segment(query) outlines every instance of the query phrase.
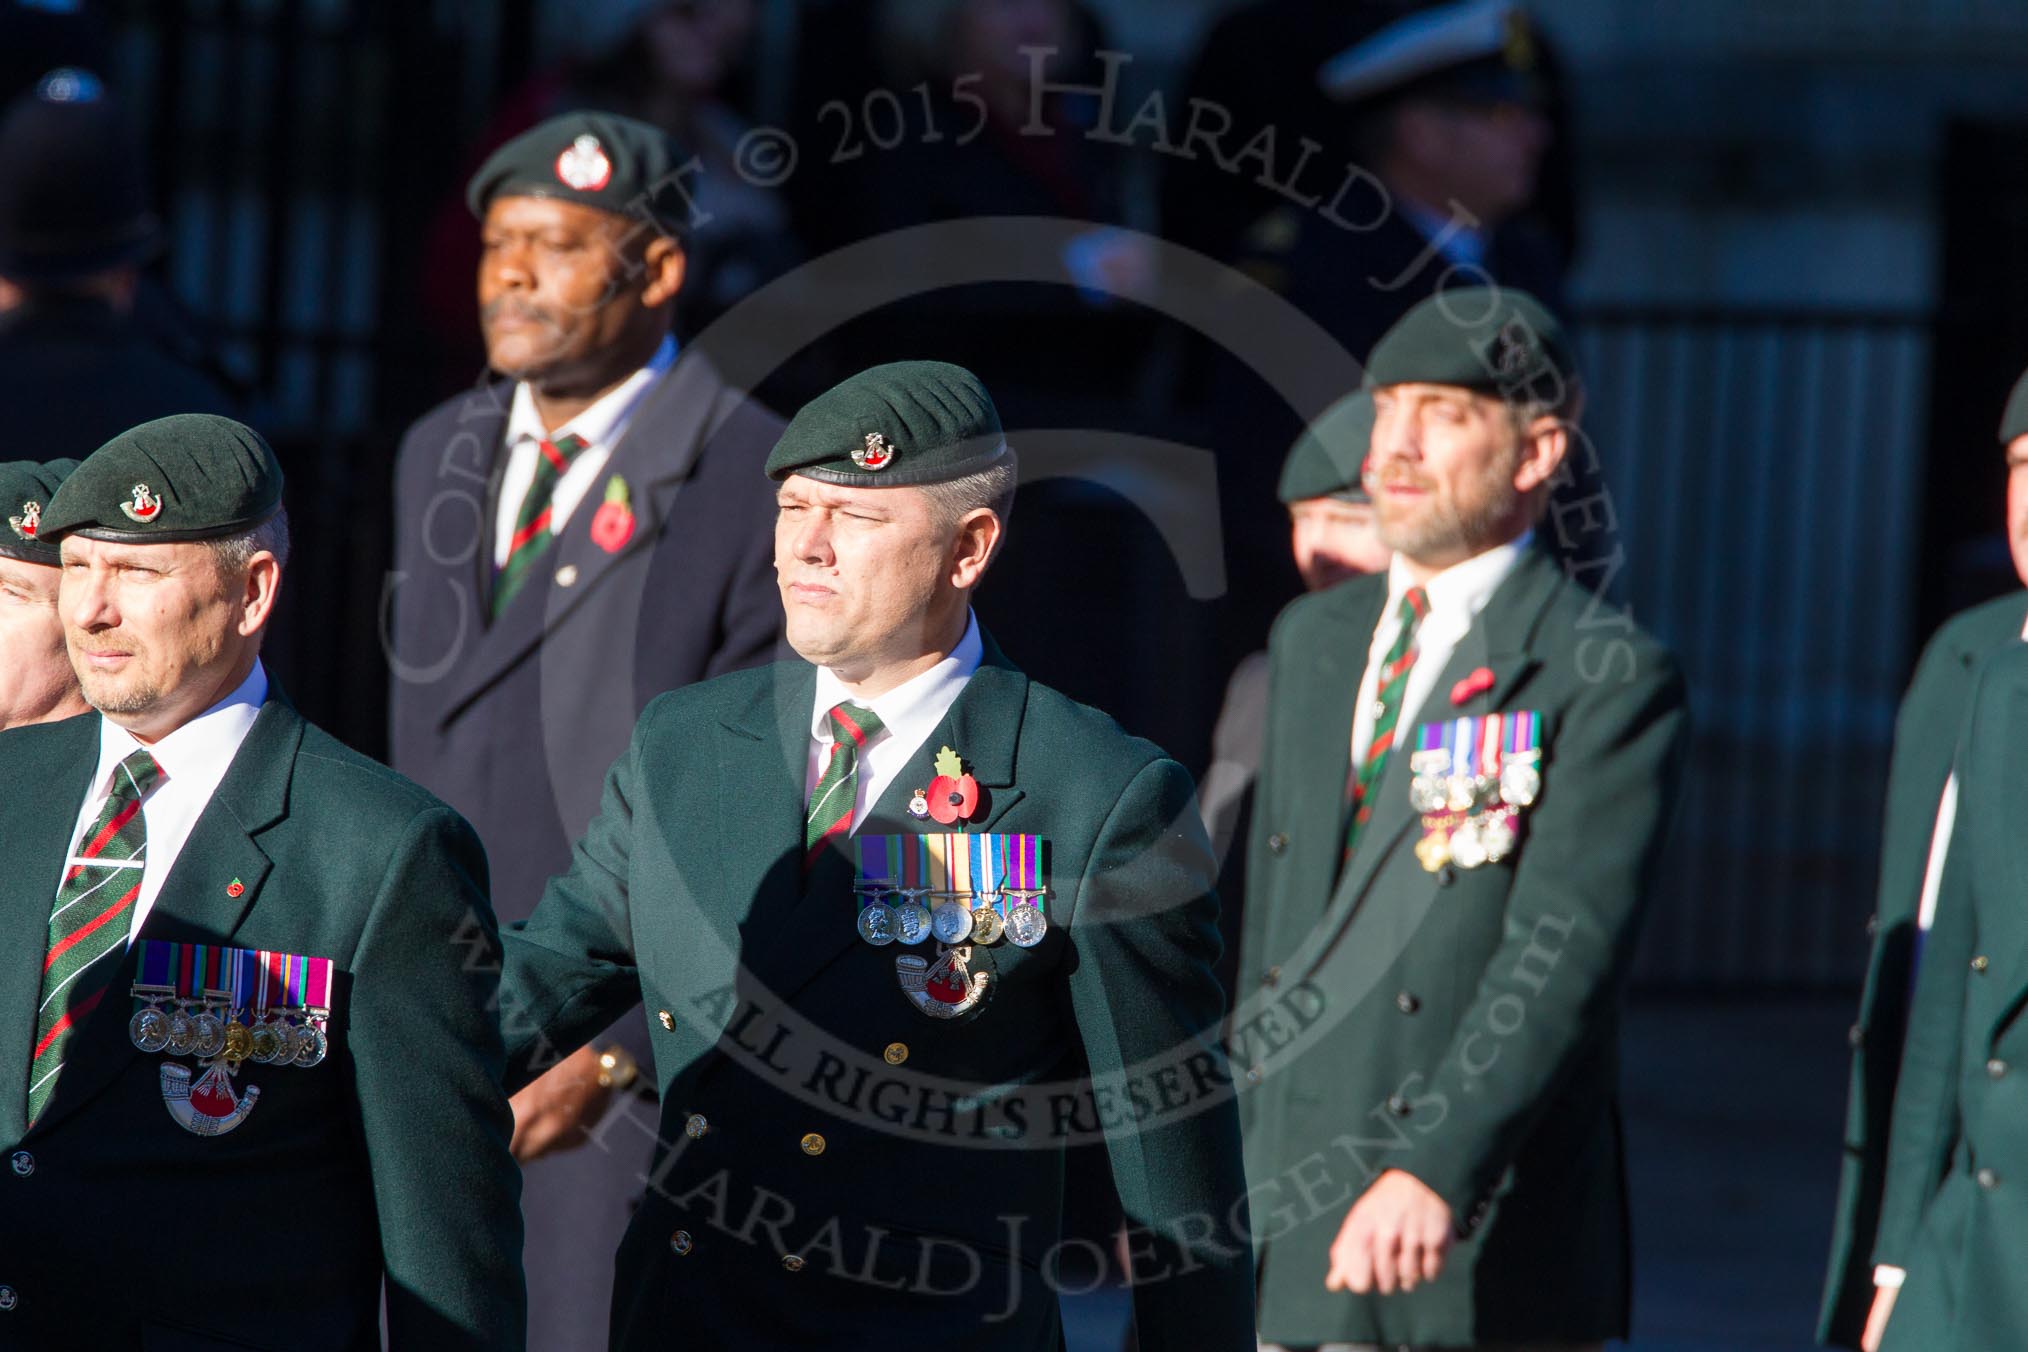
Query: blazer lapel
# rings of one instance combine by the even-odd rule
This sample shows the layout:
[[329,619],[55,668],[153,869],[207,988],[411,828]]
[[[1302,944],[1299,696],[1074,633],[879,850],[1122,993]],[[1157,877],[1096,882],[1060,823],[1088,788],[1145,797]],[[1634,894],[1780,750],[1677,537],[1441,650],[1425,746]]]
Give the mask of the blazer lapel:
[[[1029,679],[1010,664],[990,638],[983,635],[985,650],[979,667],[937,727],[912,756],[905,770],[888,785],[853,835],[924,834],[939,828],[907,816],[906,806],[914,791],[928,784],[938,749],[947,744],[964,757],[982,790],[981,811],[961,828],[968,834],[989,831],[1023,795],[1014,783],[1015,752]],[[777,1002],[786,1002],[859,940],[850,906],[854,854],[849,845],[820,855],[786,912],[754,911],[758,934],[750,946],[749,969]],[[805,686],[796,725],[783,728],[784,745],[795,748],[797,774],[790,802],[795,806],[791,871],[798,869],[802,826],[802,787],[815,674]],[[757,827],[750,824],[742,834],[758,835]]]
[[0,1066],[9,1070],[0,1080],[0,1141],[16,1141],[25,1133],[27,1074],[34,1040],[50,918],[81,808],[97,764],[99,716],[86,714],[50,731],[55,743],[48,763],[58,767],[42,791],[21,794],[8,822],[8,857],[0,915],[8,939],[0,945]]
[[[713,433],[743,397],[724,384],[708,358],[692,352],[681,357],[638,407],[603,470],[556,540],[538,572],[477,641],[470,660],[451,679],[442,717],[446,722],[455,717],[574,613],[620,565],[655,546],[677,495]],[[593,542],[590,525],[614,478],[625,480],[636,520],[633,534],[615,551]],[[492,510],[488,511],[481,596],[490,604]],[[552,585],[550,579],[565,569],[573,570],[571,586]],[[495,491],[506,457],[496,454]],[[494,436],[496,446],[504,434],[504,419]]]
[[[2010,841],[1998,846],[2006,859],[2007,879],[1993,892],[2001,904],[1983,908],[1978,918],[1981,931],[1995,928],[1997,922],[2013,925],[2014,964],[1996,970],[2013,973],[2021,985],[1991,1030],[1995,1038],[2017,1017],[2028,999],[2028,920],[2021,917],[2014,900],[2028,895],[2028,858],[2019,844]],[[2008,718],[2002,745],[2012,749],[2023,745],[2021,738],[2028,735],[2028,684],[2018,663],[1993,663],[1988,670],[2004,674],[2012,687],[2006,691]],[[2018,803],[2027,778],[2018,755],[1989,758],[1987,763],[1999,762],[1998,803]],[[1965,803],[1971,796],[1986,791],[1982,786],[1966,783],[1961,785],[1959,814],[1966,812]]]
[[[197,820],[140,931],[139,939],[228,945],[272,868],[269,858],[255,843],[252,836],[285,815],[288,787],[304,723],[275,686],[219,786]],[[138,964],[138,945],[131,947],[97,1009],[75,1035],[56,1094],[35,1127],[39,1130],[62,1119],[92,1098],[137,1054],[126,1034],[132,1010],[128,994]],[[228,889],[236,879],[243,890],[235,897]]]

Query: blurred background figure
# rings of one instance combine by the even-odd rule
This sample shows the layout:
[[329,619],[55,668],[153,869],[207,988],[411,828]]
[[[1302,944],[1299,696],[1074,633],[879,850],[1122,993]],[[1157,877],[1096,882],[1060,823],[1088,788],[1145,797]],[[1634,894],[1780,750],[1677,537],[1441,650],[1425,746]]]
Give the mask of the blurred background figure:
[[[1362,388],[1333,405],[1298,438],[1282,465],[1278,497],[1289,513],[1291,553],[1306,591],[1319,591],[1351,577],[1386,570],[1392,551],[1379,539],[1372,500],[1362,479],[1371,444],[1374,415],[1371,393]],[[1219,974],[1229,996],[1235,991],[1252,793],[1260,765],[1268,695],[1268,652],[1263,648],[1247,655],[1232,672],[1212,736],[1212,761],[1199,783],[1200,809],[1219,862],[1220,929],[1227,943]]]
[[[679,338],[692,338],[744,296],[794,265],[802,256],[783,197],[736,164],[735,151],[752,124],[739,105],[746,101],[747,67],[757,14],[756,0],[613,0],[577,10],[572,28],[576,53],[566,61],[546,65],[509,94],[478,142],[471,165],[515,135],[559,112],[594,108],[630,116],[672,134],[696,159],[679,177],[690,207],[686,231],[686,277],[675,320]],[[446,372],[446,379],[469,380],[481,357],[470,341],[474,322],[467,279],[478,260],[461,204],[448,199],[433,224],[430,313],[463,368]]]
[[166,293],[143,285],[142,268],[162,247],[162,225],[151,204],[142,152],[124,113],[95,72],[68,66],[46,73],[31,89],[16,96],[0,118],[0,402],[17,445],[82,458],[122,430],[175,412],[231,412],[231,401],[209,376],[164,348],[147,319],[169,309]]
[[[1929,640],[1898,710],[1888,782],[1874,913],[1867,923],[1874,938],[1851,1040],[1851,1072],[1838,1203],[1818,1338],[1829,1345],[1859,1348],[1877,1294],[1873,1254],[1888,1166],[1888,1143],[1920,952],[1936,918],[1944,852],[1957,811],[1958,789],[1952,763],[1981,669],[1993,655],[2028,640],[2028,591],[2017,589],[1952,616]],[[2028,373],[2014,384],[1998,429],[2006,470],[2006,537],[2018,579],[2028,585]]]
[[55,545],[39,539],[40,516],[61,483],[78,464],[74,459],[46,462],[22,461],[0,464],[0,730],[68,718],[88,711],[75,673],[70,664],[57,602],[61,558]]

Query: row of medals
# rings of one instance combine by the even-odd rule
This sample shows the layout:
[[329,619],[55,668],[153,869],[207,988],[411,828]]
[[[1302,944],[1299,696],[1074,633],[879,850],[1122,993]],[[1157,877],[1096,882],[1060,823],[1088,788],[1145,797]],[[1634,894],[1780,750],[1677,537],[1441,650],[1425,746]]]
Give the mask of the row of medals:
[[1533,805],[1540,791],[1539,751],[1522,752],[1502,765],[1498,776],[1443,774],[1453,760],[1449,748],[1412,753],[1411,805],[1424,815],[1451,812],[1472,814],[1448,834],[1446,858],[1467,870],[1506,859],[1517,843],[1517,811]]
[[224,1002],[208,999],[203,1002],[179,1001],[164,1005],[158,997],[130,1019],[129,1032],[133,1046],[145,1053],[164,1052],[206,1060],[224,1059],[234,1064],[249,1060],[261,1064],[313,1067],[324,1060],[328,1052],[327,1016],[312,1008],[300,1021],[282,1012],[257,1013],[251,1027],[240,1018],[244,1011],[230,1011]]
[[[1041,942],[1049,928],[1044,913],[1034,902],[1047,894],[1042,891],[1006,890],[997,895],[1017,899],[1004,918],[990,900],[968,907],[962,897],[949,893],[932,911],[921,900],[933,894],[925,890],[882,890],[857,892],[864,899],[857,922],[858,933],[868,943],[879,948],[897,942],[911,946],[932,938],[949,947],[968,942],[990,946],[1003,938],[1019,948],[1033,948]],[[880,897],[896,897],[900,900],[891,904]]]

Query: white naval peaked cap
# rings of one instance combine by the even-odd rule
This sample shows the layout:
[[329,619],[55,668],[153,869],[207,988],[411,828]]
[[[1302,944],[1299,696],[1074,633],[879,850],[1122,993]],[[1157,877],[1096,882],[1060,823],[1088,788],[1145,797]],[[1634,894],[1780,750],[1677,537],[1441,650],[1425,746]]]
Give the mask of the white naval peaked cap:
[[1409,13],[1333,56],[1318,71],[1319,84],[1325,93],[1339,100],[1350,102],[1384,92],[1445,68],[1499,54],[1506,48],[1520,7],[1512,0],[1461,0]]

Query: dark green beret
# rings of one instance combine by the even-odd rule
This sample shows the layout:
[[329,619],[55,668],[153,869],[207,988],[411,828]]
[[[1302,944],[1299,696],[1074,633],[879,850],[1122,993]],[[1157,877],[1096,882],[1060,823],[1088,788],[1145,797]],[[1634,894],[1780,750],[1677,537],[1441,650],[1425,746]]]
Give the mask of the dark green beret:
[[1290,451],[1283,465],[1279,486],[1279,499],[1286,504],[1308,499],[1332,496],[1363,502],[1371,501],[1361,481],[1364,463],[1370,451],[1375,409],[1370,391],[1361,389],[1335,402],[1304,430]]
[[466,201],[474,215],[482,218],[496,196],[530,196],[554,198],[657,224],[672,234],[681,234],[688,225],[692,206],[678,175],[688,158],[670,135],[650,124],[615,114],[583,110],[555,117],[513,139],[493,153],[470,180]]
[[952,480],[987,469],[1008,455],[997,410],[979,378],[960,366],[936,361],[906,361],[874,367],[852,376],[805,405],[793,418],[768,458],[765,472],[776,481],[795,473],[828,483],[877,487],[918,485]]
[[1411,382],[1459,386],[1515,400],[1532,399],[1559,405],[1577,380],[1575,360],[1559,320],[1536,298],[1515,288],[1469,287],[1443,290],[1413,306],[1375,345],[1366,365],[1368,386],[1380,387]]
[[179,414],[146,423],[119,434],[92,454],[70,475],[44,511],[40,535],[51,540],[72,532],[91,539],[128,543],[170,543],[227,537],[249,531],[273,517],[282,506],[283,473],[271,448],[255,430],[228,418],[209,414]]
[[0,531],[0,556],[31,563],[55,566],[60,562],[57,545],[43,535],[42,519],[59,485],[79,466],[77,460],[62,459],[47,462],[21,461],[0,464],[0,515],[5,517],[6,529]]
[[2000,426],[1999,436],[2002,444],[2009,444],[2018,437],[2028,434],[2028,373],[2024,373],[2014,385],[2004,411]]

